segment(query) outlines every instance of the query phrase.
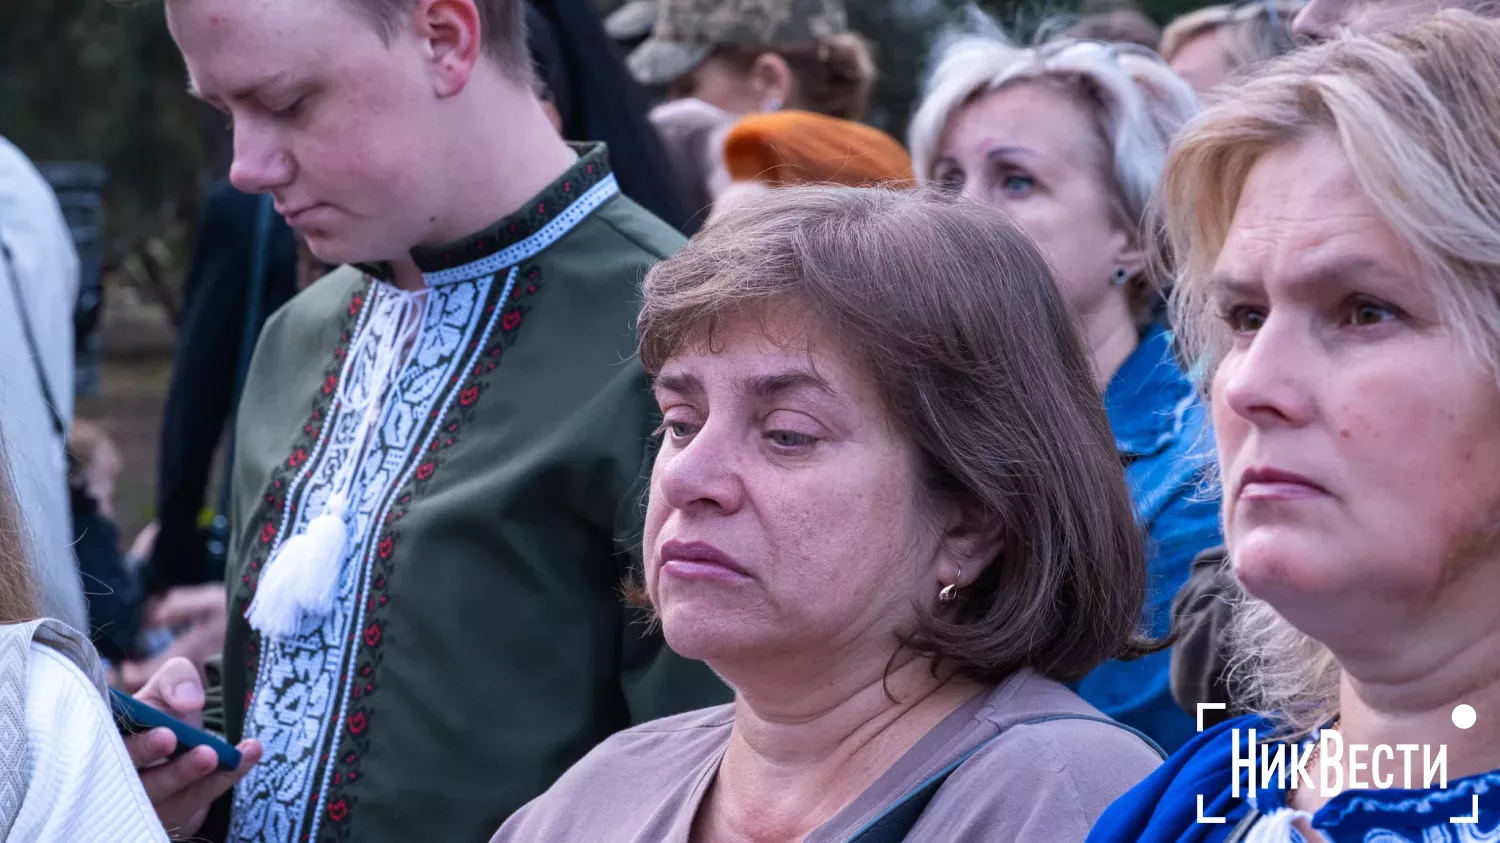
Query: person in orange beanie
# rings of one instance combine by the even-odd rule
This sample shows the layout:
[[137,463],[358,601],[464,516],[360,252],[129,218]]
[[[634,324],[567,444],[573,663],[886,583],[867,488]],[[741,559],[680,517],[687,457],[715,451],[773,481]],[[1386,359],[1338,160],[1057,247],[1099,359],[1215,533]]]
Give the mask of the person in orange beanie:
[[899,142],[878,129],[859,123],[805,111],[783,110],[746,116],[734,124],[723,141],[723,161],[733,184],[714,202],[715,217],[734,204],[737,197],[775,187],[811,184],[831,184],[855,187],[882,186],[904,188],[916,185],[910,156]]

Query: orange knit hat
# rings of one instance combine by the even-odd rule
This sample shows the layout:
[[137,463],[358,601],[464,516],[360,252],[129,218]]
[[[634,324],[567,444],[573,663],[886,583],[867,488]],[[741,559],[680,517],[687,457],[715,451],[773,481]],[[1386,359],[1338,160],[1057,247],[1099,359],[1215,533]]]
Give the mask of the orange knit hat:
[[857,187],[875,186],[910,187],[915,184],[911,158],[904,148],[889,135],[863,124],[804,111],[786,110],[743,117],[733,126],[724,140],[724,160],[730,176],[736,181],[759,181],[775,186],[828,183]]

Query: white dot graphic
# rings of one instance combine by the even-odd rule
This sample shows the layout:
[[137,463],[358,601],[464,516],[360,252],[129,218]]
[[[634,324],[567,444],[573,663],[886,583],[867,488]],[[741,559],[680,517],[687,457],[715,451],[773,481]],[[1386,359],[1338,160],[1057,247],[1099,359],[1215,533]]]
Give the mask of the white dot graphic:
[[1452,712],[1452,720],[1455,726],[1462,730],[1466,730],[1474,726],[1477,721],[1477,714],[1475,710],[1471,705],[1465,704],[1456,705]]

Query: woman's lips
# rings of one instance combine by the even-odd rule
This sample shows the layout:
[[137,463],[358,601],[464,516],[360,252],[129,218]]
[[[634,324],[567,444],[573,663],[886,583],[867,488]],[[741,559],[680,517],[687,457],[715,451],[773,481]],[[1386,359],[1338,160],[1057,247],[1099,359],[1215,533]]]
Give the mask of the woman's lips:
[[1242,473],[1239,483],[1238,498],[1252,500],[1299,500],[1326,496],[1328,491],[1312,480],[1300,474],[1273,467],[1255,466]]
[[706,542],[687,542],[672,540],[663,544],[659,552],[662,575],[685,579],[729,581],[749,579],[748,573],[731,557]]

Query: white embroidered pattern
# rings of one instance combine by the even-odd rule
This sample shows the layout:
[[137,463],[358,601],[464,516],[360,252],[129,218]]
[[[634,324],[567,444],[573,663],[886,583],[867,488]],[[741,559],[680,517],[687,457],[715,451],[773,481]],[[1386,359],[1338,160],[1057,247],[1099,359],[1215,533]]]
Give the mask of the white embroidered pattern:
[[[261,739],[266,756],[236,788],[231,839],[239,843],[293,843],[302,839],[309,806],[316,805],[312,836],[327,787],[320,757],[336,745],[348,683],[340,680],[347,660],[354,654],[350,639],[368,591],[367,577],[382,517],[403,484],[430,434],[433,413],[465,365],[466,350],[479,329],[494,275],[429,288],[421,329],[385,403],[376,436],[356,470],[357,479],[349,505],[349,535],[334,610],[320,621],[306,621],[298,636],[288,640],[262,639],[261,659],[245,724],[245,736]],[[289,491],[279,534],[283,539],[301,529],[313,513],[320,512],[343,463],[356,455],[357,413],[335,403],[316,452]],[[362,332],[374,332],[375,339],[394,328],[399,310],[398,299],[377,283],[348,348],[370,352],[352,353],[342,369],[352,399],[369,386],[375,342],[360,342]],[[286,523],[294,499],[297,524]]]

